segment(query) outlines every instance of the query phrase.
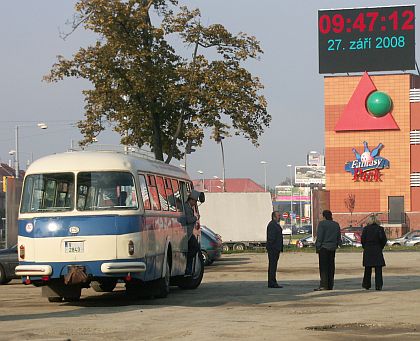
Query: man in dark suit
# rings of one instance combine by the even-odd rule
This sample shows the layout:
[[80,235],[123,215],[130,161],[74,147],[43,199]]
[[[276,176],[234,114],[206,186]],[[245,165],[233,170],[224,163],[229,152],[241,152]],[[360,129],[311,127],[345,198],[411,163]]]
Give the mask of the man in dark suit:
[[277,210],[272,213],[272,219],[269,223],[267,227],[267,238],[266,247],[268,255],[269,264],[268,269],[268,288],[283,288],[277,283],[276,276],[277,268],[280,252],[283,252],[283,240],[282,229],[279,223],[280,219],[280,214]]
[[313,290],[317,291],[326,290],[332,290],[334,285],[335,263],[335,255],[337,247],[341,245],[341,233],[339,224],[332,219],[332,212],[328,210],[324,210],[322,214],[325,219],[318,224],[317,231],[317,235],[315,244],[316,250],[319,256],[320,286]]

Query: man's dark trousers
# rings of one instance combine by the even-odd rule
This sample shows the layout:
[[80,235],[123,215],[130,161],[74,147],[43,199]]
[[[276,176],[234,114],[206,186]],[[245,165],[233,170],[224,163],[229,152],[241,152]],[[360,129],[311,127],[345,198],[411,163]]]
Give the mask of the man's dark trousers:
[[320,283],[320,287],[327,289],[332,290],[334,285],[335,263],[335,250],[329,250],[322,247],[319,251],[319,257]]
[[277,283],[276,276],[277,268],[280,252],[281,251],[273,250],[267,250],[268,254],[269,263],[268,272],[268,285],[276,285]]
[[189,238],[188,243],[187,263],[186,269],[186,273],[188,274],[192,274],[193,270],[192,268],[193,264],[193,260],[196,255],[199,250],[200,252],[200,246],[197,239],[194,234]]

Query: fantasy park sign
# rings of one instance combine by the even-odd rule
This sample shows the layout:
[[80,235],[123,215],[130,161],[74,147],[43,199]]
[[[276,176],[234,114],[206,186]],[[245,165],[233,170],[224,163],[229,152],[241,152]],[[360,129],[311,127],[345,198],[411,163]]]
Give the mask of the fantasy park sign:
[[382,175],[380,170],[385,168],[389,168],[390,164],[388,160],[378,155],[384,144],[379,143],[379,145],[371,151],[370,150],[367,142],[363,142],[364,148],[363,153],[359,153],[354,147],[352,150],[355,155],[356,160],[350,161],[345,164],[345,171],[350,172],[353,176],[353,181],[378,182],[382,181],[381,177]]

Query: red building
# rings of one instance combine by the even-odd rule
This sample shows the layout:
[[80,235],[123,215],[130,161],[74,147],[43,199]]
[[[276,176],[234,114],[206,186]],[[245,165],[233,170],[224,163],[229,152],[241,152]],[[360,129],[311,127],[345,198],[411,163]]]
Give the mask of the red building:
[[[193,180],[194,188],[200,191],[211,192],[265,192],[264,188],[256,183],[252,180],[248,178],[233,178],[225,179],[224,184],[222,179],[218,178],[211,179],[199,179]],[[202,187],[204,183],[204,188]]]

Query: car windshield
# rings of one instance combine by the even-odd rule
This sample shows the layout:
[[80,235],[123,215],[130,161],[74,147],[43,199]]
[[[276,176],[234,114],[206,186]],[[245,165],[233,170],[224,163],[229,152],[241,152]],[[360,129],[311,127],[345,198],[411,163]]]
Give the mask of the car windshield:
[[48,174],[38,174],[28,175],[25,179],[20,212],[23,213],[44,212],[69,211],[73,209],[74,203],[74,173],[50,173]]

